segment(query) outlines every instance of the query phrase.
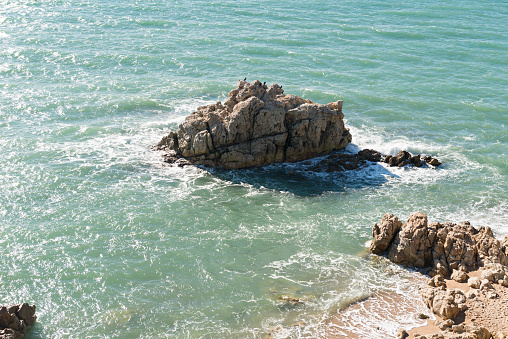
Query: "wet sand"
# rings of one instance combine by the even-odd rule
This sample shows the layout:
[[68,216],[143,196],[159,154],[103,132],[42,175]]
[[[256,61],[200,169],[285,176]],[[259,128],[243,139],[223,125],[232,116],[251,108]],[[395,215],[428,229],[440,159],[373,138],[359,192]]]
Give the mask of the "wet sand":
[[393,336],[395,331],[400,327],[407,327],[424,326],[427,322],[418,316],[421,314],[432,317],[431,313],[426,308],[421,299],[417,300],[392,292],[393,293],[381,293],[362,301],[352,304],[331,317],[328,325],[327,338],[356,338],[360,339],[367,338],[388,338]]
[[[382,293],[362,301],[352,304],[331,317],[328,325],[327,338],[372,338],[395,338],[394,329],[403,328],[408,332],[410,338],[414,338],[417,334],[422,335],[431,334],[442,331],[435,325],[435,321],[443,321],[439,317],[431,313],[424,304],[422,299],[412,300],[396,293]],[[492,284],[499,297],[491,299],[481,291],[476,298],[467,299],[468,308],[455,319],[455,323],[468,325],[472,323],[485,328],[492,332],[505,333],[508,339],[508,288],[497,284]],[[467,283],[459,283],[449,279],[444,279],[448,289],[459,289],[467,293],[470,289]],[[469,277],[480,277],[481,271],[468,272]],[[428,315],[429,319],[421,319]]]

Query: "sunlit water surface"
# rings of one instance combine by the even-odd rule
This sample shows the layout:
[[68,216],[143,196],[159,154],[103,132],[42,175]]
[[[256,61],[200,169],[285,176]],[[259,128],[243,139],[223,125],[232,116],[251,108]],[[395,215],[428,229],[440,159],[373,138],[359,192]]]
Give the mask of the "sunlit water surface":
[[[335,1],[166,1],[20,1],[0,0],[0,266],[0,304],[27,302],[37,305],[38,321],[26,338],[157,338],[262,338],[272,329],[274,337],[323,337],[330,329],[329,318],[351,302],[371,295],[396,294],[420,312],[426,311],[418,296],[416,281],[423,281],[421,275],[366,255],[365,243],[371,238],[371,227],[388,211],[404,219],[417,210],[426,213],[431,221],[469,221],[475,226],[490,225],[498,237],[507,234],[508,64],[508,6],[507,2]],[[243,78],[281,84],[285,91],[321,103],[343,99],[346,123],[354,138],[349,151],[369,147],[390,155],[402,150],[433,155],[444,163],[440,168],[391,168],[376,164],[355,172],[312,174],[301,172],[298,164],[276,165],[261,169],[230,171],[164,167],[160,153],[149,150],[198,106],[220,100]],[[396,314],[377,330],[361,329],[363,337],[384,338],[394,335],[398,327],[417,324],[413,313]],[[278,299],[282,294],[303,301],[295,306]],[[376,314],[359,321],[368,325]]]

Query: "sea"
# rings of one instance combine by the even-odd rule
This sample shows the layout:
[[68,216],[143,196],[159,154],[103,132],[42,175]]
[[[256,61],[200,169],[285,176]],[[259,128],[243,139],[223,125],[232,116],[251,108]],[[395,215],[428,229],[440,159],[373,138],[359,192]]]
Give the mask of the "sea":
[[[25,338],[348,338],[393,338],[399,327],[410,328],[422,323],[417,314],[428,312],[417,293],[426,276],[367,253],[373,225],[389,212],[404,221],[417,210],[428,215],[429,221],[460,223],[467,220],[475,227],[490,226],[499,239],[508,234],[508,1],[326,0],[315,1],[217,0],[0,0],[0,304],[35,303],[37,320]],[[231,171],[194,167],[172,167],[163,163],[162,153],[151,149],[161,138],[177,128],[196,107],[225,100],[239,79],[283,85],[284,91],[322,104],[343,99],[344,120],[354,139],[344,152],[370,148],[395,156],[400,150],[436,157],[443,164],[438,167],[400,168],[374,162],[359,170],[331,173],[305,172],[298,163]],[[386,296],[407,307],[402,312],[389,303],[377,310],[356,311],[348,306],[356,302]],[[342,326],[332,320],[342,316]]]

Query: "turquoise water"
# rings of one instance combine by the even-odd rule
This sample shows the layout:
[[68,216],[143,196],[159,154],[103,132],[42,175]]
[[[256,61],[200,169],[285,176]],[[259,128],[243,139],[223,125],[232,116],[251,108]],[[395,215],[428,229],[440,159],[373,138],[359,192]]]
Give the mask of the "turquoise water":
[[[280,326],[274,337],[326,337],[330,316],[353,300],[373,294],[396,293],[415,305],[415,312],[424,309],[411,282],[420,277],[414,272],[391,273],[398,267],[365,256],[365,243],[370,239],[371,227],[388,211],[404,219],[416,210],[428,214],[431,221],[469,221],[475,226],[490,225],[498,236],[508,235],[508,108],[508,2],[337,1],[303,2],[243,1],[18,1],[0,0],[0,265],[0,304],[27,302],[37,305],[38,322],[30,331],[28,338],[226,338],[262,338],[270,329]],[[367,147],[395,155],[401,149],[433,155],[445,163],[437,169],[388,168],[378,164],[354,173],[312,174],[299,172],[298,165],[275,165],[268,168],[227,172],[163,166],[160,153],[149,150],[198,106],[220,100],[243,78],[281,84],[286,92],[322,103],[344,99],[344,114],[354,140],[348,150]],[[363,337],[384,338],[394,334],[398,327],[416,323],[410,313],[387,321],[378,332],[364,332]],[[277,299],[284,294],[303,300],[295,308]],[[369,323],[369,315],[364,315],[358,323]]]

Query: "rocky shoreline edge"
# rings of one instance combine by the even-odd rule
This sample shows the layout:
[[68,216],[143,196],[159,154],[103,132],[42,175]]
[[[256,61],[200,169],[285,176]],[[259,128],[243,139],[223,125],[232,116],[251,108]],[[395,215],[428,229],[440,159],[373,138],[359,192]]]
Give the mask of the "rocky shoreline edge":
[[370,245],[370,253],[383,255],[396,264],[411,266],[421,269],[430,277],[428,284],[419,290],[425,304],[438,320],[426,329],[416,328],[408,332],[401,328],[397,334],[397,338],[446,339],[501,339],[508,338],[508,235],[502,240],[497,240],[488,226],[483,226],[476,230],[468,221],[459,225],[449,222],[441,223],[437,222],[429,223],[426,214],[418,212],[412,214],[404,224],[393,214],[385,214],[379,224],[373,226],[373,239]]
[[0,306],[0,339],[22,339],[25,335],[28,327],[32,326],[35,322],[37,318],[35,314],[36,309],[36,305],[30,305],[27,303],[22,303],[24,304],[5,306]]
[[[442,164],[439,160],[429,155],[421,156],[420,154],[414,155],[407,151],[403,150],[398,153],[397,156],[385,155],[375,150],[369,149],[364,149],[355,154],[345,153],[338,151],[334,151],[323,157],[310,160],[302,161],[303,166],[299,169],[306,172],[341,172],[351,170],[356,170],[366,166],[368,162],[373,163],[381,162],[386,164],[391,167],[403,167],[407,166],[414,167],[421,167],[430,166],[436,168]],[[166,152],[163,156],[163,161],[171,166],[183,167],[188,166],[195,166],[192,162],[183,157]]]

